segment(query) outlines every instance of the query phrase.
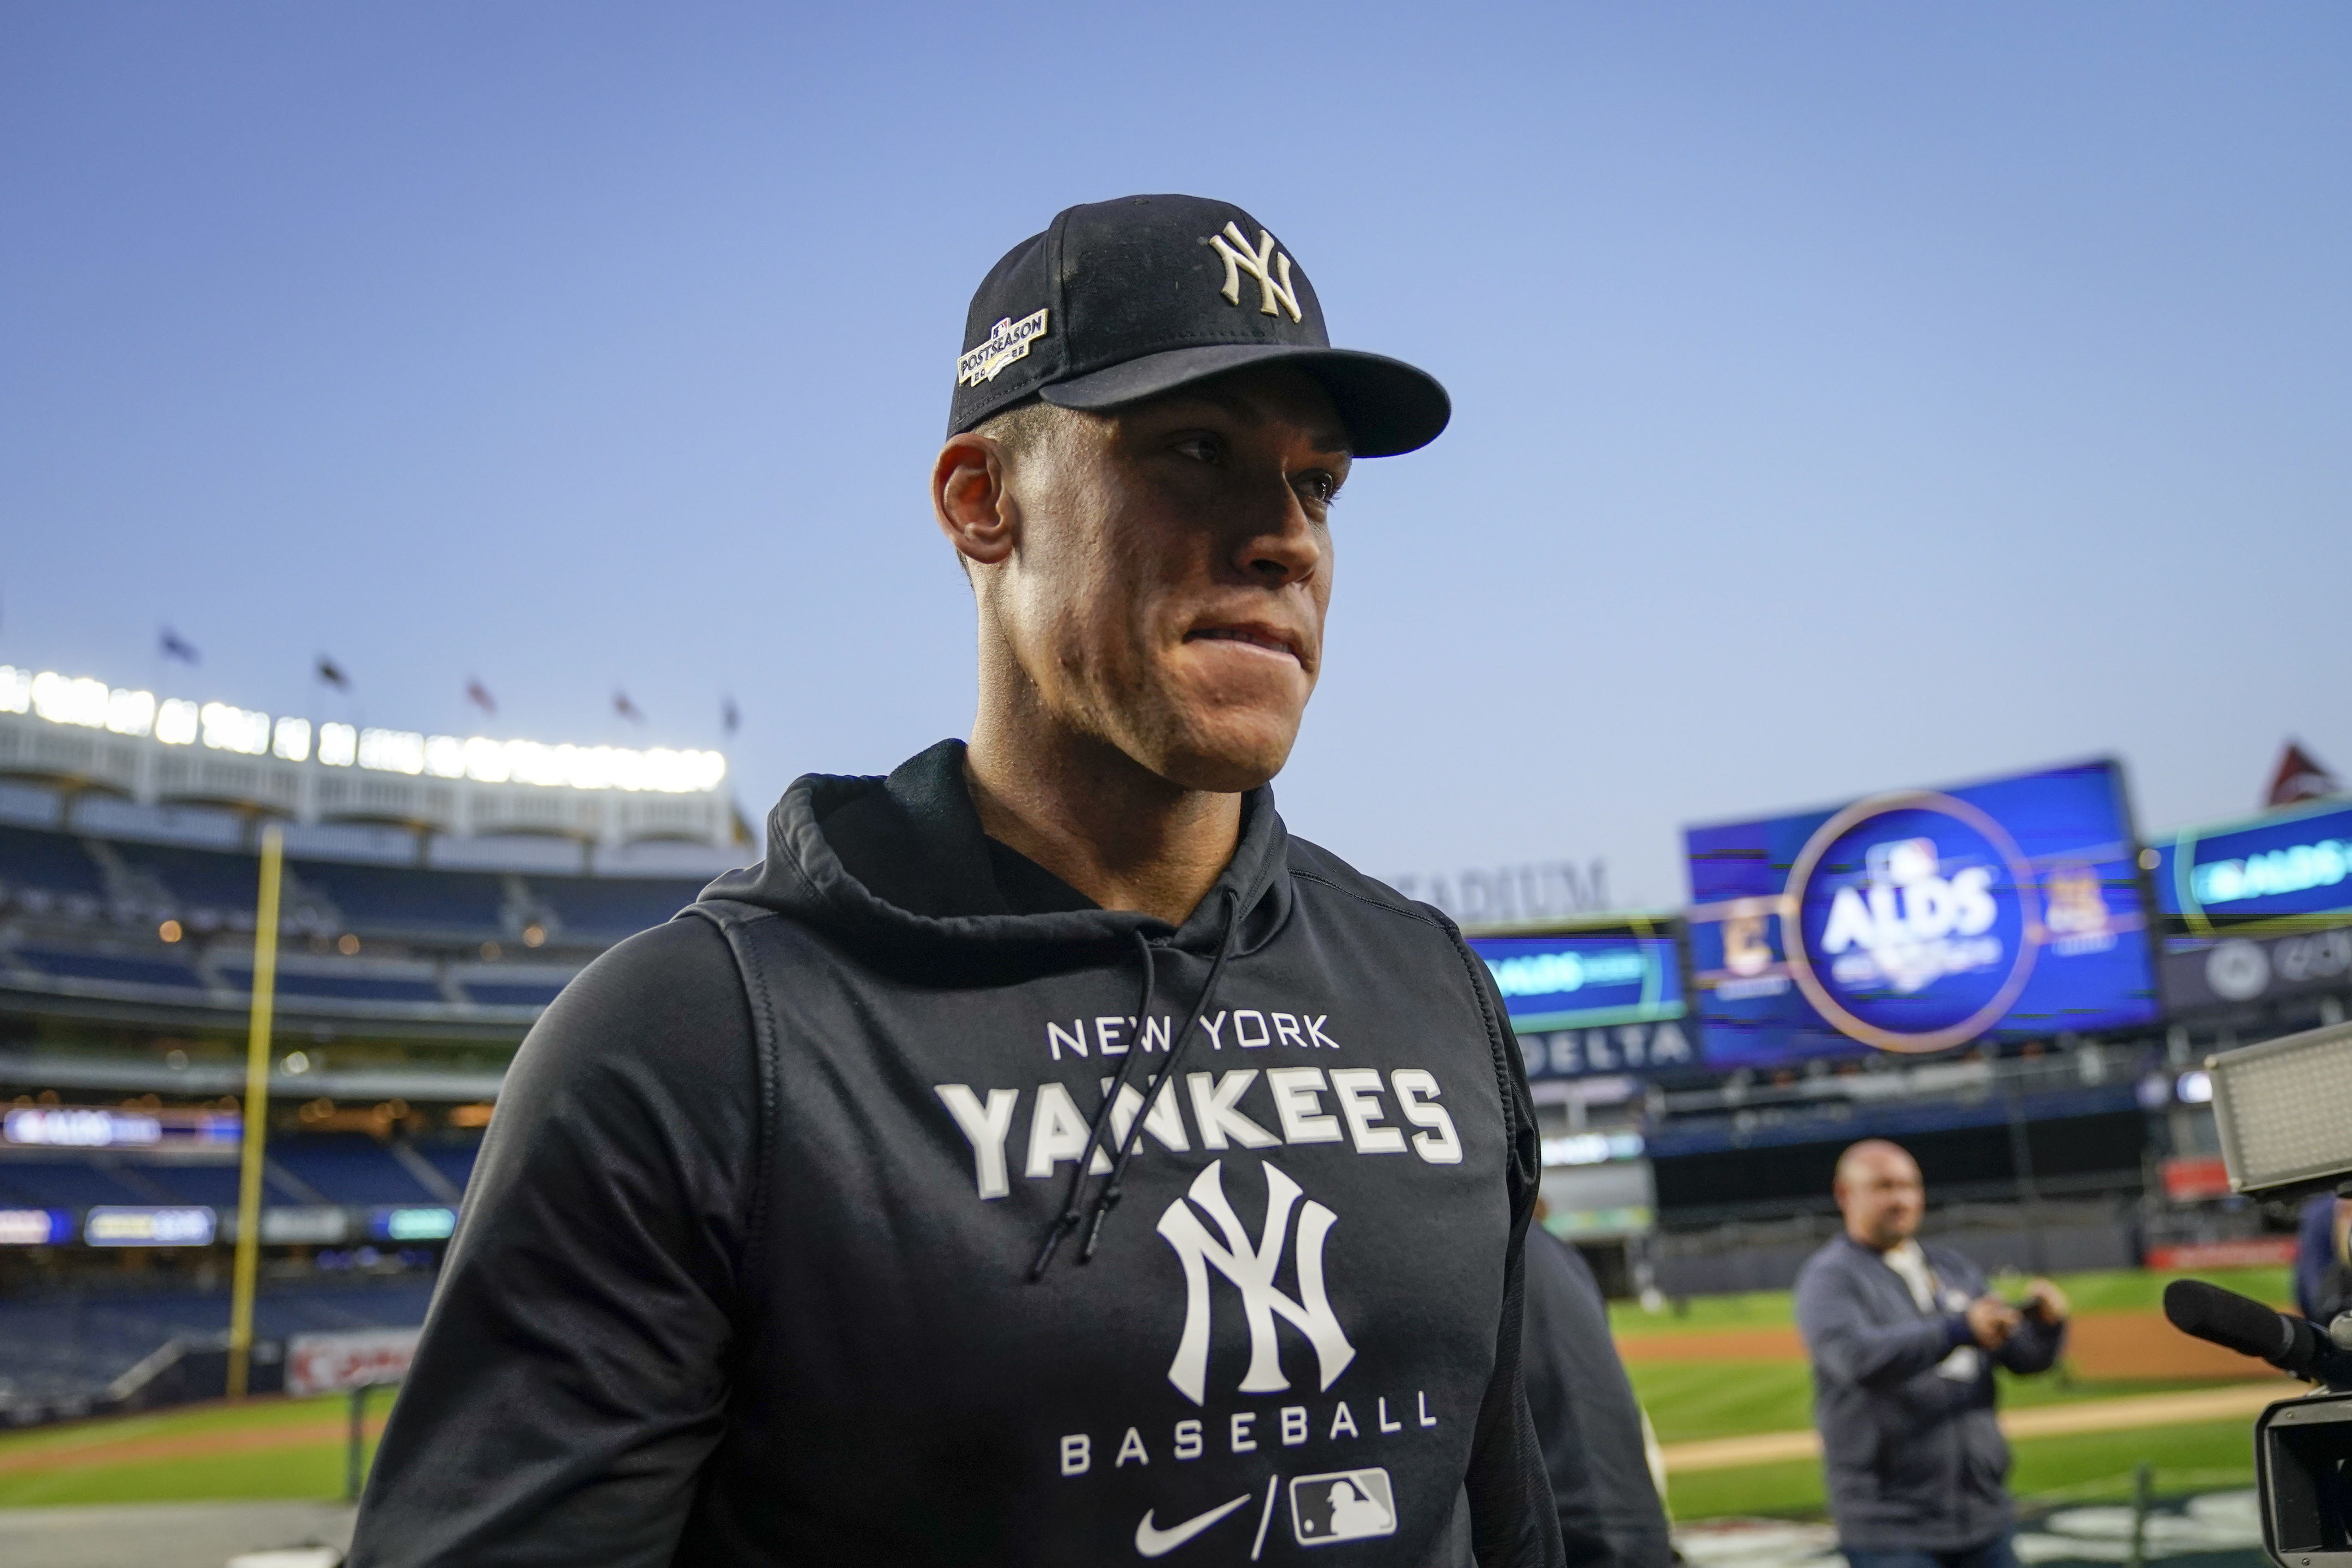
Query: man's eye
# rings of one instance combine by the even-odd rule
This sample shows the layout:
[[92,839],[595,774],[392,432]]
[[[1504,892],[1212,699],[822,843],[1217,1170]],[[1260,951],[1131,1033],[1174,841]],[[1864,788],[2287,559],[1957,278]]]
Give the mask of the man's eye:
[[1202,463],[1213,464],[1221,460],[1223,454],[1223,447],[1220,438],[1214,435],[1203,434],[1184,437],[1174,444],[1174,449],[1187,457]]
[[1302,493],[1311,500],[1327,505],[1335,500],[1339,491],[1339,485],[1331,474],[1318,471],[1300,476],[1297,484]]

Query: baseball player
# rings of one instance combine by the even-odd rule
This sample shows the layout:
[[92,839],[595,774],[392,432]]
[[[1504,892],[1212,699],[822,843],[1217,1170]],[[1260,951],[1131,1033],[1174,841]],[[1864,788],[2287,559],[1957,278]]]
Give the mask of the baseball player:
[[977,605],[979,702],[969,742],[940,742],[883,777],[803,776],[769,815],[766,858],[589,966],[530,1032],[508,1079],[407,1384],[394,1412],[358,1522],[354,1564],[1221,1563],[1552,1564],[1562,1550],[1519,1373],[1522,1247],[1538,1177],[1535,1128],[1519,1055],[1486,973],[1449,922],[1288,833],[1271,795],[1322,666],[1340,495],[1355,463],[1425,445],[1450,416],[1438,383],[1398,361],[1331,347],[1309,278],[1281,237],[1229,203],[1160,195],[1069,208],[998,262],[971,301],[930,495]]

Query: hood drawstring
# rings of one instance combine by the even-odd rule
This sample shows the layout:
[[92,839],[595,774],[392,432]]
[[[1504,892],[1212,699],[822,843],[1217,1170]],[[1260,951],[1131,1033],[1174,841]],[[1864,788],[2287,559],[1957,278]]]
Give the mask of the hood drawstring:
[[[1157,1084],[1144,1094],[1124,1137],[1118,1140],[1118,1152],[1107,1179],[1091,1205],[1092,1216],[1079,1261],[1090,1261],[1110,1211],[1120,1200],[1127,1166],[1139,1147],[1151,1100],[1158,1093],[1174,1093],[1178,1071],[1193,1031],[1208,1008],[1239,938],[1239,889],[1224,889],[1225,914],[1218,950],[1200,998],[1188,1019],[1171,1041]],[[1135,933],[1142,968],[1142,986],[1136,1016],[1137,1040],[1120,1064],[1091,1126],[1087,1145],[1075,1163],[1063,1209],[1045,1238],[1029,1277],[1034,1283],[1043,1279],[1065,1237],[1087,1219],[1087,1205],[1081,1201],[1086,1181],[1097,1150],[1106,1146],[1116,1110],[1136,1070],[1156,986],[1155,955],[1150,941],[1139,932]]]

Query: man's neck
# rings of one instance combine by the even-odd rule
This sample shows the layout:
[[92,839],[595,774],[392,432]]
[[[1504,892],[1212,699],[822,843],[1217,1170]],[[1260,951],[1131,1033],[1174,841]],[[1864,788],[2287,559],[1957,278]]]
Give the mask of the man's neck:
[[1915,1237],[1907,1237],[1882,1241],[1871,1235],[1849,1226],[1846,1234],[1856,1245],[1883,1256],[1903,1247]]
[[1048,726],[1021,726],[1018,736],[982,715],[967,750],[964,775],[986,834],[1029,858],[1107,910],[1134,910],[1180,925],[1214,885],[1234,853],[1240,832],[1241,795],[1183,789],[1150,772],[1112,746]]

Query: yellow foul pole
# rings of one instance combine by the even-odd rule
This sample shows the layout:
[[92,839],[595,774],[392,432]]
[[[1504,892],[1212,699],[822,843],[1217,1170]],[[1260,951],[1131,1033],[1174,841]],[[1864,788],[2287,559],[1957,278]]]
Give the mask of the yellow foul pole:
[[241,1166],[226,1392],[230,1398],[243,1398],[247,1388],[258,1258],[263,1169],[267,1124],[282,859],[282,830],[272,823],[264,829],[261,847],[246,1096],[241,1117]]

